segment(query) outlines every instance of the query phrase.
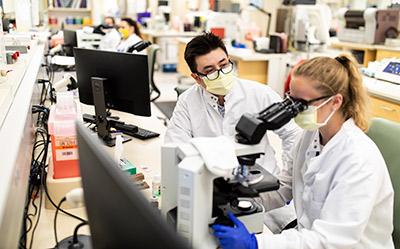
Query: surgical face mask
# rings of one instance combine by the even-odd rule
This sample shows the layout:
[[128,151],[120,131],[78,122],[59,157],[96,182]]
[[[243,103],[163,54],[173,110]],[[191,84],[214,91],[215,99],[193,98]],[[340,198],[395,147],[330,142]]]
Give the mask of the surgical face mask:
[[129,36],[129,30],[127,29],[121,28],[118,30],[121,35],[121,36],[123,39],[127,39]]
[[213,94],[224,96],[229,93],[236,79],[236,76],[234,72],[234,68],[233,64],[230,60],[229,63],[223,67],[218,70],[213,72],[206,75],[204,74],[199,74],[201,75],[207,91]]
[[294,120],[298,126],[306,130],[315,130],[326,125],[335,112],[337,110],[333,110],[329,115],[324,122],[320,123],[318,123],[317,114],[317,110],[324,105],[330,101],[333,97],[333,96],[328,99],[318,106],[308,106],[308,108],[304,111],[298,114],[294,119]]
[[227,95],[232,88],[234,83],[236,79],[236,77],[233,71],[230,72],[226,74],[220,73],[218,78],[212,81],[207,78],[203,78],[203,80],[206,86],[206,90],[211,93],[214,94],[223,96]]

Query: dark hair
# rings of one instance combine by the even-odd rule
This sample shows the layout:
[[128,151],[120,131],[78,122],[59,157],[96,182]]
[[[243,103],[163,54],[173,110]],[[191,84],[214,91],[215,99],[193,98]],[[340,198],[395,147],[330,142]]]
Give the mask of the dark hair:
[[143,39],[138,25],[136,21],[130,18],[122,18],[121,21],[125,21],[129,26],[134,27],[134,33],[138,36]]
[[114,27],[115,25],[115,21],[114,17],[110,16],[106,16],[105,15],[104,20],[107,19],[111,19]]
[[210,32],[206,32],[194,38],[187,44],[184,54],[184,57],[192,73],[197,73],[196,57],[207,54],[212,51],[216,49],[220,48],[228,55],[226,48],[221,38],[215,35]]

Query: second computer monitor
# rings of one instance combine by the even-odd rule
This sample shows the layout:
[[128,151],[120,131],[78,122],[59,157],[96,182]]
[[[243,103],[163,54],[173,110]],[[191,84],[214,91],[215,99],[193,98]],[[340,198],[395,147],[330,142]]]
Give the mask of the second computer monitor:
[[63,30],[64,44],[63,48],[66,56],[74,56],[73,52],[73,48],[76,47],[77,47],[77,36],[76,31],[72,30]]
[[101,143],[97,137],[93,135],[87,127],[81,123],[77,123],[77,132],[79,151],[79,162],[82,179],[82,184],[91,234],[93,248],[103,249],[124,248],[169,249],[185,249],[189,248],[188,246],[167,223],[156,209],[150,205],[148,201],[138,189],[129,177],[119,168],[117,164],[106,152],[102,147]]
[[80,101],[85,104],[94,105],[92,86],[92,77],[105,78],[104,85],[105,104],[108,108],[126,112],[137,115],[144,116],[151,116],[150,103],[149,78],[148,73],[148,62],[147,55],[114,52],[89,49],[74,48],[75,62],[79,91]]

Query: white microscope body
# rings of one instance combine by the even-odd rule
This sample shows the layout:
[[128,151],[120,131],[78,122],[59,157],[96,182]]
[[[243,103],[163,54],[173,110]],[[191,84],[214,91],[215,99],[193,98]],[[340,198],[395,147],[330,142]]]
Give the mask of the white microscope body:
[[[213,223],[216,218],[212,217],[213,195],[213,190],[214,180],[220,176],[213,174],[209,171],[197,149],[191,144],[170,144],[162,146],[162,185],[161,194],[162,214],[169,221],[173,220],[169,212],[177,206],[176,228],[179,234],[194,248],[216,248],[218,244],[211,232],[212,232],[208,225]],[[264,208],[259,212],[238,217],[246,226],[250,232],[260,233],[263,229],[263,220]],[[237,156],[254,154],[263,152],[264,147],[259,145],[249,145],[235,144],[235,152]],[[238,165],[232,165],[233,170]]]

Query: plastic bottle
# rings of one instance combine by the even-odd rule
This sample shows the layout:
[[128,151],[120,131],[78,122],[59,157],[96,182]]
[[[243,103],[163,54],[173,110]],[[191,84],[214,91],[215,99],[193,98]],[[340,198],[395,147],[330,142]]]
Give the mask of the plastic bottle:
[[72,92],[57,92],[57,103],[51,107],[50,112],[49,122],[48,124],[51,137],[52,155],[53,167],[53,179],[75,177],[79,177],[78,154],[77,136],[76,135],[75,124],[76,120],[82,118],[79,112]]
[[159,174],[157,174],[153,176],[152,181],[152,196],[155,197],[160,197],[161,193],[161,178]]

